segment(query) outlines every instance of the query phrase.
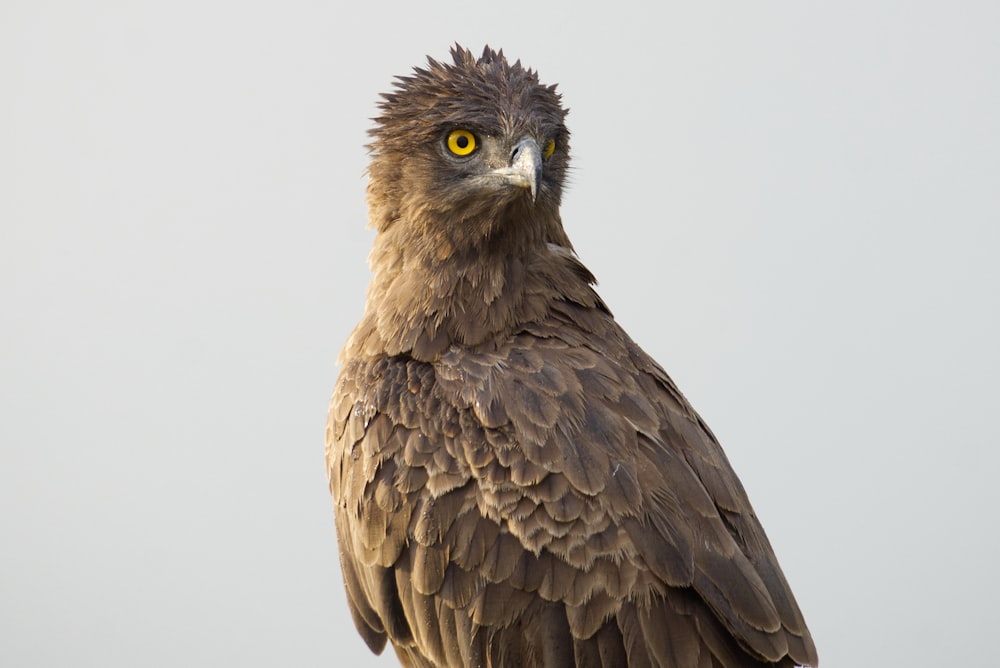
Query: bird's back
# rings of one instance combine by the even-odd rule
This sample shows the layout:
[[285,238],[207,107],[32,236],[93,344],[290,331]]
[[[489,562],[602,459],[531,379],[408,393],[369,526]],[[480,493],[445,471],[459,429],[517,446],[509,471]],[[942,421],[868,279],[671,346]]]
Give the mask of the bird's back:
[[604,309],[559,301],[544,321],[530,323],[501,344],[472,349],[454,345],[433,364],[402,355],[347,359],[331,407],[328,455],[345,578],[355,621],[371,647],[378,652],[387,638],[415,665],[480,665],[735,666],[815,663],[815,652],[805,624],[747,497],[717,442],[662,369],[626,336]]

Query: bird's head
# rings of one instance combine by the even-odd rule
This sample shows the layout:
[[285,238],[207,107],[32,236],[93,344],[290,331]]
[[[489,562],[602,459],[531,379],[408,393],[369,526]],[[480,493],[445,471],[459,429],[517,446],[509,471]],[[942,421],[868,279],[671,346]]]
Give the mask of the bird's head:
[[371,222],[381,233],[401,221],[416,234],[445,237],[451,247],[476,245],[505,232],[536,237],[543,241],[566,242],[557,213],[568,162],[568,132],[563,122],[566,115],[554,86],[542,85],[535,71],[507,61],[502,52],[486,48],[480,58],[457,45],[452,49],[453,63],[442,63],[429,58],[427,68],[416,68],[411,75],[398,77],[393,91],[383,94],[372,135],[369,193]]

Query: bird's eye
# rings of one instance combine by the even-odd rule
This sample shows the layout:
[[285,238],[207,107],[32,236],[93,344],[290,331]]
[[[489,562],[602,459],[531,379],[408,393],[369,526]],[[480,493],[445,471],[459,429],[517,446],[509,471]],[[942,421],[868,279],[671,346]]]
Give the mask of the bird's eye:
[[464,157],[469,155],[476,149],[476,138],[470,131],[462,129],[451,131],[447,138],[447,146],[450,152],[455,155]]
[[556,143],[554,139],[549,139],[545,145],[543,152],[543,158],[546,159],[550,157],[554,152],[556,147]]

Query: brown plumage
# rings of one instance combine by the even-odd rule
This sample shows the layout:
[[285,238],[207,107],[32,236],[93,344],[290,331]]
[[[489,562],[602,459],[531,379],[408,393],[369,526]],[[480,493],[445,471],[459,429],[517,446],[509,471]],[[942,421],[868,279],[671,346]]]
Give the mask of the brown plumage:
[[384,98],[372,135],[369,195],[371,223],[377,231],[371,258],[373,277],[364,316],[343,349],[342,368],[332,399],[327,434],[327,463],[348,600],[357,629],[376,654],[390,641],[404,666],[637,666],[689,667],[818,664],[810,634],[743,488],[712,433],[661,368],[626,335],[592,287],[593,277],[574,255],[558,210],[568,159],[568,132],[556,87],[540,85],[536,73],[487,48],[480,59],[456,46],[452,65],[434,62],[399,81]]

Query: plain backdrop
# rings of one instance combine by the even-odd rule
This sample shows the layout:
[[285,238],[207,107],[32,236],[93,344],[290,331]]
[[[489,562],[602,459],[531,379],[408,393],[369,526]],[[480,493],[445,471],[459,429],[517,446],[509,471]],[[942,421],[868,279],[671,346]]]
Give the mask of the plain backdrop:
[[442,60],[455,40],[478,51],[488,42],[558,83],[570,112],[575,167],[562,211],[567,230],[621,324],[668,370],[719,436],[759,513],[828,667],[986,665],[995,655],[1000,541],[997,536],[1000,390],[1000,4],[994,2],[816,2],[592,3],[74,2],[3,0],[0,11],[0,665],[13,668],[59,666],[393,666],[395,659],[372,657],[352,627],[343,594],[323,458],[325,412],[340,348],[361,313],[368,280],[364,144],[379,91],[430,55]]

